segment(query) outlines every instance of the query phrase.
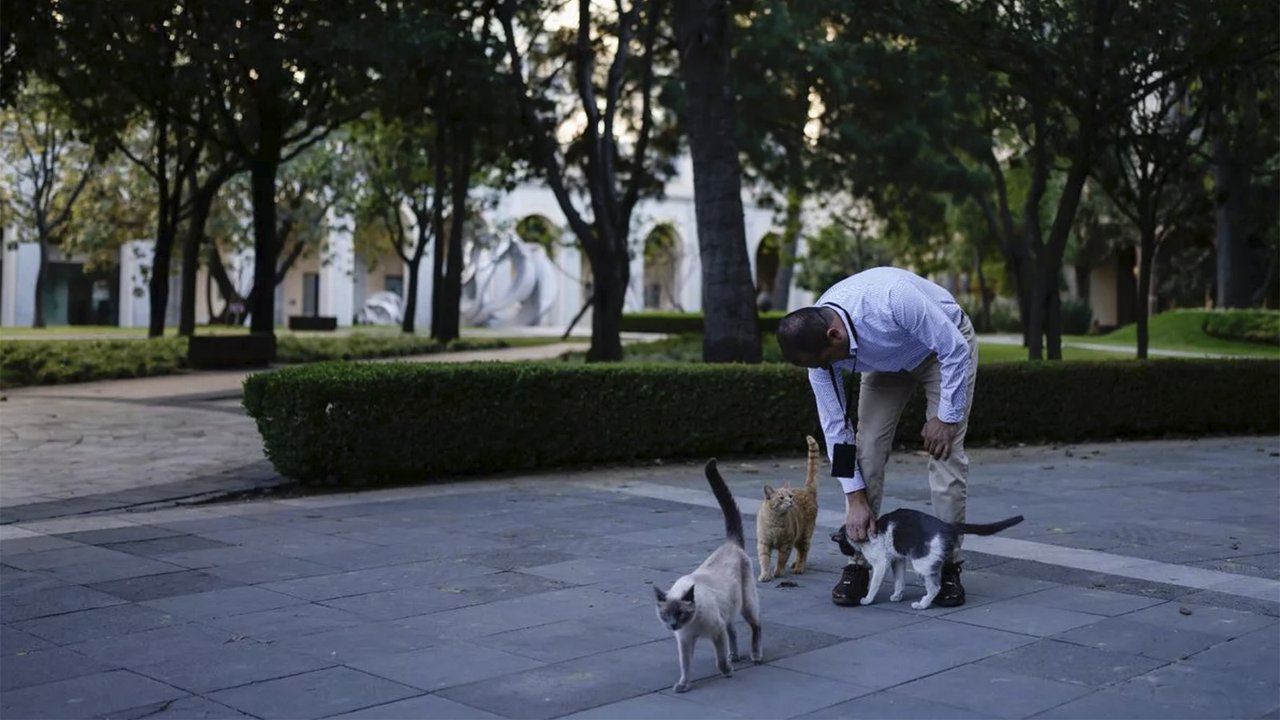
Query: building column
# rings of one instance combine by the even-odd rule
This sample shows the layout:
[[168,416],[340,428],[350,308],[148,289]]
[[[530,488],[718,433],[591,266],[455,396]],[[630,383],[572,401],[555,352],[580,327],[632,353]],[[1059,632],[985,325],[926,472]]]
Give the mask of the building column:
[[6,246],[3,252],[3,276],[0,280],[4,297],[0,299],[0,325],[9,326],[30,326],[34,319],[35,283],[39,265],[39,245],[35,243],[20,243],[10,246]]
[[149,290],[147,278],[154,254],[154,243],[146,240],[137,240],[125,243],[121,248],[119,266],[120,277],[119,326],[124,327],[148,327],[150,317]]
[[354,305],[354,276],[355,268],[353,235],[354,222],[350,217],[340,216],[331,209],[327,218],[329,227],[328,242],[321,260],[320,274],[319,315],[336,317],[338,327],[348,327],[352,325],[356,309]]

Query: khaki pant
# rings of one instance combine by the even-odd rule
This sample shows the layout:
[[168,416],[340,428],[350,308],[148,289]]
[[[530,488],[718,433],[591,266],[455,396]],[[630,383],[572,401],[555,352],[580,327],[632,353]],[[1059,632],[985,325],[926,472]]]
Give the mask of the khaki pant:
[[[874,516],[879,518],[887,462],[892,448],[892,442],[905,405],[917,384],[923,385],[927,398],[926,420],[936,417],[941,388],[940,366],[936,355],[932,355],[911,371],[889,372],[863,372],[861,380],[858,407],[857,440],[857,457],[866,487],[867,500]],[[967,409],[954,438],[950,457],[946,460],[929,459],[928,472],[933,514],[947,522],[960,523],[965,521],[969,460],[963,448],[973,401],[978,355],[978,345],[972,324],[966,315],[959,329],[970,346],[972,360],[966,380]],[[949,561],[960,561],[960,542]],[[859,557],[850,561],[865,565],[865,560]]]

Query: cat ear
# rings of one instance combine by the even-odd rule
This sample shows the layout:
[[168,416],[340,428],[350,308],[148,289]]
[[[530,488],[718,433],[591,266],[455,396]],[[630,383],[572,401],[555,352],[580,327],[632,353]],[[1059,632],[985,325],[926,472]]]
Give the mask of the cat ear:
[[766,500],[771,499],[773,495],[776,491],[770,485],[764,485],[764,497]]
[[694,586],[691,585],[688,590],[685,594],[682,599],[685,602],[694,602]]
[[656,596],[657,602],[662,603],[666,601],[666,596],[664,592],[657,586],[652,586]]
[[783,489],[791,489],[791,486],[789,481],[785,481],[783,487]]

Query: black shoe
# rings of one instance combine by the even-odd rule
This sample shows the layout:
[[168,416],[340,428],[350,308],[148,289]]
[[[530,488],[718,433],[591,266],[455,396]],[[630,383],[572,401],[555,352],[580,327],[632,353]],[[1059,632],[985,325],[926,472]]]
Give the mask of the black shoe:
[[964,605],[966,598],[964,589],[960,579],[962,562],[945,563],[941,572],[941,589],[931,604],[942,607],[956,607]]
[[870,579],[870,568],[858,565],[846,565],[844,569],[840,580],[832,591],[832,600],[834,604],[841,606],[857,606],[868,591]]

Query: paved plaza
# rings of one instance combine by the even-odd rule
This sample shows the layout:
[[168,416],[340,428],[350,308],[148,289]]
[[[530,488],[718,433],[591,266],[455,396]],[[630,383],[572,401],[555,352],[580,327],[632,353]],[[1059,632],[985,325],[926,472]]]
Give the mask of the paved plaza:
[[[672,694],[678,672],[675,643],[654,615],[651,583],[662,587],[695,566],[722,539],[723,525],[698,462],[529,474],[347,494],[281,494],[184,505],[242,489],[277,484],[230,387],[173,393],[141,382],[11,392],[0,408],[3,503],[0,520],[0,718],[792,718],[1278,718],[1280,710],[1280,438],[1216,438],[974,450],[969,514],[975,522],[1022,514],[1027,521],[996,537],[967,539],[966,607],[920,611],[887,601],[888,587],[872,607],[839,608],[828,599],[844,559],[824,537],[843,515],[838,486],[826,482],[810,572],[761,585],[765,663],[740,663],[733,679],[717,675],[709,642],[698,646],[694,690]],[[745,513],[754,513],[764,482],[803,481],[803,437],[793,458],[721,458],[721,468]],[[885,506],[928,509],[923,456],[904,453],[890,465]],[[922,591],[914,577],[906,599]]]

